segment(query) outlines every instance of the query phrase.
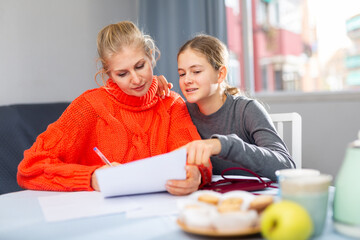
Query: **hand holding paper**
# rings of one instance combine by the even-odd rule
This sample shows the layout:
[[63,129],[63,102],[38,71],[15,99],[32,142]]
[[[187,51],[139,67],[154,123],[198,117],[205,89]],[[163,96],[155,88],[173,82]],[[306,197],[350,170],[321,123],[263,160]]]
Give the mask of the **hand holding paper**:
[[166,188],[168,192],[174,195],[185,195],[189,194],[198,190],[199,186],[201,183],[201,174],[197,166],[195,165],[187,165],[186,168],[187,176],[186,180],[169,180],[166,185]]
[[105,197],[155,192],[166,191],[165,187],[167,180],[173,179],[186,180],[186,172],[185,168],[186,164],[186,148],[180,148],[180,149],[164,154],[132,162],[115,167],[112,167],[104,169],[100,169],[96,171],[97,180],[102,194]]

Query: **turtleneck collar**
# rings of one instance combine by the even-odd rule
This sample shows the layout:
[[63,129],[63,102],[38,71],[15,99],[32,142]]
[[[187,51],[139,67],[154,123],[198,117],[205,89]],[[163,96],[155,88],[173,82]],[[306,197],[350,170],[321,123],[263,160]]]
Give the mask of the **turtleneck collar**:
[[108,79],[106,86],[107,91],[113,96],[122,104],[128,107],[129,108],[138,108],[139,110],[143,110],[148,108],[152,106],[158,101],[158,97],[156,93],[158,86],[158,82],[156,78],[154,77],[151,85],[148,91],[144,96],[140,97],[139,97],[128,95],[122,91],[119,87],[112,79]]

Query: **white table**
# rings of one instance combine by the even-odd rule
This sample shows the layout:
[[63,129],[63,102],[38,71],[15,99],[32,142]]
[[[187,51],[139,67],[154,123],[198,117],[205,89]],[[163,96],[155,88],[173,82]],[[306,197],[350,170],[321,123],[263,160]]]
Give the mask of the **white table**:
[[[46,222],[39,204],[38,197],[60,194],[56,192],[32,191],[27,190],[18,192],[0,195],[0,240],[7,240],[15,239],[24,240],[30,239],[39,240],[78,240],[82,239],[87,240],[97,240],[101,239],[108,240],[114,239],[118,240],[123,239],[196,239],[209,239],[202,236],[198,236],[186,233],[181,230],[176,223],[176,215],[163,216],[135,219],[128,219],[124,213],[100,216],[57,222]],[[332,225],[332,212],[330,206],[327,224],[323,234],[319,239],[330,240],[350,239],[335,232]],[[262,239],[261,235],[257,234],[240,239]]]

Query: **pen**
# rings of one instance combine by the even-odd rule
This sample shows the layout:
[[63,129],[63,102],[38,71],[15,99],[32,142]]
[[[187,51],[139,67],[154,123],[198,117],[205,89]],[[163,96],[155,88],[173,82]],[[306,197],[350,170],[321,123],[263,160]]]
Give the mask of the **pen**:
[[102,160],[104,163],[110,166],[112,166],[112,164],[110,162],[102,153],[97,147],[93,147],[95,148],[93,149]]

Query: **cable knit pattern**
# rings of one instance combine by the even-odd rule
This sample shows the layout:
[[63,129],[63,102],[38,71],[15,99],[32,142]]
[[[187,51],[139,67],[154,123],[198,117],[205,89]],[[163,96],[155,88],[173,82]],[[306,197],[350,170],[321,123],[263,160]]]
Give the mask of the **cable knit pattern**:
[[[201,139],[189,116],[186,106],[183,100],[177,93],[171,92],[171,96],[164,99],[159,98],[156,94],[157,86],[157,81],[155,77],[148,92],[144,97],[137,97],[126,95],[111,79],[107,83],[106,88],[99,88],[87,91],[73,101],[57,121],[49,125],[46,131],[39,135],[32,147],[24,152],[24,158],[19,165],[17,178],[20,186],[24,188],[38,190],[71,191],[92,190],[90,183],[92,173],[104,164],[92,149],[97,146],[111,162],[115,161],[125,163],[171,151],[176,149],[195,139]],[[211,167],[198,166],[202,176],[202,186],[211,181]]]

